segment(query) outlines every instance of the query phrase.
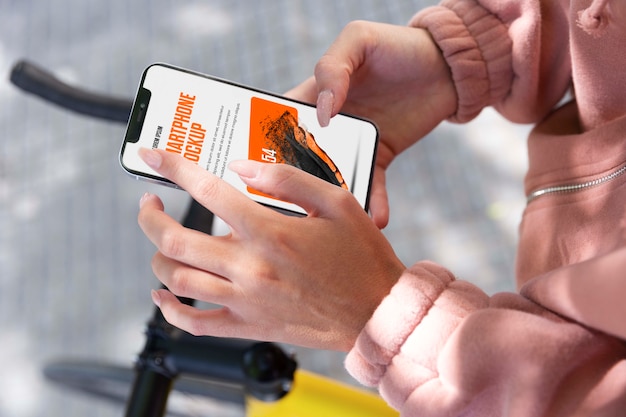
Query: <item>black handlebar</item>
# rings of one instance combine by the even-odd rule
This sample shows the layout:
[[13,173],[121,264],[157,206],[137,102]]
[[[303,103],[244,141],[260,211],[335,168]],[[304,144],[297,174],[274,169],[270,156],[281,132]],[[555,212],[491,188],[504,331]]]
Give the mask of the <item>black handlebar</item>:
[[16,63],[10,72],[10,81],[16,86],[25,91],[62,107],[87,116],[123,123],[127,123],[133,103],[132,100],[113,97],[74,87],[60,80],[51,73],[37,65],[22,59]]

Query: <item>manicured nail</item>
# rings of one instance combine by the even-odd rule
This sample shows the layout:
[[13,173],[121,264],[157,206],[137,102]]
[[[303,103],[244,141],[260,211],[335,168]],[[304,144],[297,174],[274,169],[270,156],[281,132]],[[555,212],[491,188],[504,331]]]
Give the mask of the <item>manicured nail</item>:
[[140,200],[139,204],[140,208],[143,207],[143,206],[148,199],[152,196],[152,194],[145,192],[147,193],[144,193]]
[[151,290],[151,297],[154,304],[158,307],[160,307],[161,299],[160,295],[159,294],[156,290]]
[[235,173],[241,177],[246,178],[255,178],[258,173],[259,165],[258,167],[259,162],[248,160],[236,160],[229,163],[228,168]]
[[317,114],[318,120],[321,126],[324,127],[328,126],[329,124],[333,109],[334,103],[334,93],[330,90],[325,90],[319,93],[317,101]]
[[162,162],[162,158],[160,154],[156,151],[152,149],[144,148],[140,148],[138,153],[141,158],[147,165],[156,170],[160,167]]

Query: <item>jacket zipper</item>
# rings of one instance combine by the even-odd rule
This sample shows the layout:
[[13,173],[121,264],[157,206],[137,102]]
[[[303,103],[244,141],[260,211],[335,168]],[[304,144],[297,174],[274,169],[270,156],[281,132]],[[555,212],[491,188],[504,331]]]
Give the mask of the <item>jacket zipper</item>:
[[582,191],[611,181],[626,173],[626,164],[612,173],[596,179],[587,182],[548,187],[543,189],[540,189],[531,193],[527,197],[527,204],[542,196],[560,193],[569,193]]

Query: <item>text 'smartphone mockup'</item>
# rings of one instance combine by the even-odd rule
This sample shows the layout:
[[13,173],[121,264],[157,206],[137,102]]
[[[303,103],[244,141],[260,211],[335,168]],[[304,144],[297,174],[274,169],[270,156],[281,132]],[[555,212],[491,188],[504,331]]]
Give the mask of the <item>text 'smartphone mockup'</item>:
[[303,213],[302,209],[293,204],[275,199],[246,186],[237,175],[226,168],[231,160],[248,159],[264,162],[290,164],[352,192],[363,208],[367,209],[378,136],[377,129],[371,122],[341,113],[333,118],[329,126],[321,128],[317,120],[316,109],[312,106],[227,81],[164,64],[153,64],[145,70],[133,106],[120,156],[122,167],[133,176],[175,186],[148,167],[137,155],[140,148],[159,148],[179,155],[197,164],[228,182],[258,202],[282,209]]

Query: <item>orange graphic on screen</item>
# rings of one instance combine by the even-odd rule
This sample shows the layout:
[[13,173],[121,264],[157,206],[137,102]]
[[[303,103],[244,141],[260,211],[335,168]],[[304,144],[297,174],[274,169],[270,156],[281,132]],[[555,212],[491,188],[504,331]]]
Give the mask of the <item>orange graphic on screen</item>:
[[[298,123],[298,116],[297,109],[273,102],[254,97],[251,100],[250,136],[249,159],[264,162],[289,164],[336,185],[348,189],[342,175],[332,160],[323,149],[318,146],[313,135]],[[250,192],[261,195],[266,195],[250,188]]]

